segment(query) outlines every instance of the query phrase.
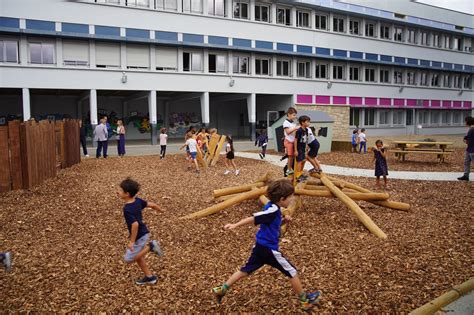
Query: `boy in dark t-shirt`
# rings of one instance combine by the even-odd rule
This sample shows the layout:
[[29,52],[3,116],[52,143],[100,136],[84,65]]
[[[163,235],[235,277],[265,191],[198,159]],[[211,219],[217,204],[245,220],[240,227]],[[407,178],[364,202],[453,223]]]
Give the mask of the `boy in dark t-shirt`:
[[306,161],[307,156],[306,152],[308,140],[308,131],[310,119],[308,116],[304,115],[299,117],[299,121],[300,127],[296,132],[295,136],[297,143],[297,155],[296,159],[297,163],[295,170],[296,170],[297,181],[300,182],[307,180],[307,176],[303,175],[304,166]]
[[465,118],[465,123],[468,128],[469,126],[469,130],[464,138],[464,143],[467,145],[465,154],[464,165],[464,172],[463,176],[458,178],[458,180],[467,181],[469,181],[469,177],[471,165],[474,160],[474,118],[470,116],[469,116]]
[[154,203],[146,201],[136,197],[139,190],[140,186],[137,182],[129,178],[121,182],[118,194],[121,199],[125,202],[123,212],[127,227],[130,234],[130,241],[127,247],[124,259],[126,263],[131,263],[136,262],[144,273],[145,277],[135,282],[139,285],[150,284],[155,284],[157,280],[156,276],[152,274],[145,261],[145,257],[148,252],[152,252],[160,256],[164,255],[156,240],[149,241],[150,236],[148,228],[143,221],[142,212],[144,208],[150,208],[158,211],[162,211],[160,207]]
[[235,273],[221,286],[215,287],[212,290],[219,304],[230,288],[234,283],[246,277],[260,268],[264,265],[269,265],[277,269],[289,278],[294,291],[299,297],[303,310],[310,311],[318,300],[322,292],[307,293],[303,289],[295,267],[279,252],[279,244],[280,228],[282,221],[290,221],[292,217],[288,216],[282,217],[280,207],[288,207],[292,201],[292,197],[294,190],[292,183],[288,180],[279,180],[271,183],[268,187],[267,196],[270,200],[263,208],[262,211],[256,213],[252,216],[242,220],[237,223],[224,225],[226,230],[232,230],[240,226],[250,224],[261,225],[256,235],[256,243],[252,251],[252,253],[245,266]]

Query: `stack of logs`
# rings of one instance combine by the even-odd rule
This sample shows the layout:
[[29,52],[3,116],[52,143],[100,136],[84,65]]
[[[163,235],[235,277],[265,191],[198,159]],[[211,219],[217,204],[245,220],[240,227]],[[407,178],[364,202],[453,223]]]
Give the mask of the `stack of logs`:
[[[295,187],[295,197],[290,205],[287,209],[282,209],[282,214],[292,216],[302,206],[301,196],[307,196],[337,198],[347,206],[356,216],[361,223],[371,232],[379,238],[386,239],[387,236],[371,219],[359,206],[355,201],[365,201],[380,206],[392,209],[406,211],[410,210],[410,205],[405,203],[397,202],[388,200],[390,196],[386,193],[377,193],[346,181],[328,176],[323,173],[310,174],[314,178],[304,183],[298,183]],[[188,219],[195,218],[201,218],[221,211],[247,200],[258,199],[262,205],[268,202],[266,195],[267,185],[271,178],[267,174],[254,183],[214,190],[213,197],[221,202],[205,209],[188,215],[182,218]],[[281,235],[286,234],[287,227],[284,223],[281,228]]]

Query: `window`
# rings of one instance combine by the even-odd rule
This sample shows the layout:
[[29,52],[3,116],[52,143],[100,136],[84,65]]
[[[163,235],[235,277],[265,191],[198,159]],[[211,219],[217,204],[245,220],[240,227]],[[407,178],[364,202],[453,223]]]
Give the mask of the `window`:
[[439,78],[439,74],[437,73],[433,73],[431,77],[431,86],[439,86],[440,81]]
[[367,126],[374,126],[375,124],[375,109],[371,108],[368,108],[364,109],[364,125]]
[[380,110],[379,113],[379,125],[389,125],[390,123],[390,111],[388,110]]
[[322,79],[327,79],[328,77],[327,73],[328,65],[326,64],[317,63],[316,65],[315,74],[315,78]]
[[126,51],[127,55],[127,69],[149,69],[149,64],[150,56],[149,58],[150,51],[149,46],[143,45],[137,45],[127,44]]
[[256,4],[255,7],[255,20],[257,21],[266,22],[270,22],[271,8],[272,7],[268,4]]
[[383,83],[390,83],[390,78],[389,73],[390,75],[390,70],[386,69],[381,69],[380,72],[380,82]]
[[183,52],[183,71],[199,72],[203,70],[202,65],[202,53],[200,52]]
[[121,49],[119,43],[107,42],[96,42],[95,46],[96,48],[96,67],[101,68],[119,68],[121,65]]
[[212,73],[225,73],[226,71],[226,56],[224,55],[214,54],[210,53],[208,57],[209,67],[209,72]]
[[328,19],[328,15],[323,13],[316,13],[315,16],[315,28],[318,29],[323,30],[327,30],[328,28],[328,22],[327,24]]
[[182,0],[182,8],[183,12],[194,13],[203,13],[203,5],[202,0]]
[[418,123],[423,125],[427,125],[429,122],[429,111],[425,110],[422,110],[418,112]]
[[18,63],[18,42],[14,41],[1,41],[0,39],[0,62]]
[[403,84],[403,72],[400,70],[395,70],[394,73],[394,84]]
[[416,44],[417,42],[416,37],[417,33],[416,35],[416,30],[412,29],[409,29],[408,32],[408,37],[407,39],[409,43]]
[[429,44],[429,35],[427,31],[421,31],[420,34],[420,44],[423,45],[428,46]]
[[440,123],[440,117],[441,119],[440,111],[438,110],[435,110],[431,111],[431,124],[434,125],[439,125]]
[[403,125],[404,123],[403,119],[404,117],[404,111],[402,110],[394,110],[392,113],[392,124],[395,125]]
[[271,59],[269,58],[257,58],[255,61],[255,71],[256,75],[271,75]]
[[344,23],[344,18],[334,17],[333,20],[333,31],[335,32],[339,32],[343,33],[345,32]]
[[120,2],[120,0],[94,0],[94,2],[99,3],[104,3],[119,4]]
[[277,23],[280,24],[290,26],[291,24],[291,10],[288,8],[283,8],[279,7],[281,8],[277,8]]
[[55,47],[54,44],[44,43],[29,43],[30,61],[30,63],[35,64],[54,64],[55,61],[54,50]]
[[176,11],[177,9],[177,0],[155,0],[155,8],[158,9],[168,10],[172,10]]
[[472,50],[472,41],[474,40],[470,39],[466,39],[463,41],[464,51],[467,52],[471,52]]
[[350,126],[354,126],[358,127],[360,124],[360,109],[358,108],[350,108]]
[[471,89],[471,76],[465,76],[463,82],[463,87],[466,89]]
[[301,11],[297,10],[297,27],[301,27],[308,28],[310,27],[310,13],[309,13],[305,11]]
[[412,109],[407,109],[406,112],[406,125],[409,126],[413,125],[413,118],[414,110]]
[[451,113],[448,111],[443,111],[441,114],[441,123],[444,125],[449,125],[450,123]]
[[421,72],[420,75],[420,85],[423,86],[428,86],[428,73],[426,72]]
[[376,23],[371,21],[366,21],[365,28],[365,36],[370,37],[376,37],[375,31],[376,27]]
[[241,0],[234,0],[233,3],[233,16],[234,18],[243,19],[247,19],[249,18],[248,11],[249,5],[247,1]]
[[224,17],[225,15],[225,0],[207,0],[208,2],[208,14],[211,15]]
[[63,64],[71,66],[89,66],[89,41],[68,40],[64,39],[62,42],[63,46]]
[[360,21],[351,19],[349,22],[349,30],[350,34],[359,35],[360,35]]
[[450,88],[451,86],[451,75],[447,73],[445,73],[443,79],[443,86],[446,87]]
[[385,39],[390,39],[390,27],[386,25],[381,25],[380,28],[380,38]]
[[444,48],[449,49],[451,49],[451,37],[449,35],[445,35],[444,38]]
[[407,84],[410,85],[415,85],[417,84],[416,79],[416,72],[414,71],[408,71],[406,74],[407,80]]
[[365,81],[368,82],[375,82],[375,68],[366,68],[365,71]]
[[453,42],[453,49],[460,51],[463,51],[462,39],[457,37],[454,37]]
[[176,47],[172,47],[158,46],[160,47],[156,47],[155,51],[156,59],[156,70],[163,71],[177,71],[178,67],[177,64],[178,56],[178,52]]
[[247,56],[233,56],[233,73],[240,74],[248,74],[249,72],[249,57]]
[[396,41],[403,42],[403,27],[397,26],[395,26],[394,29],[394,40]]
[[126,0],[125,3],[126,6],[143,7],[149,8],[149,0]]
[[436,47],[441,47],[440,35],[438,34],[433,34],[433,46]]
[[289,60],[277,60],[277,76],[290,76],[291,74],[291,61]]
[[453,86],[455,88],[460,88],[461,86],[461,76],[459,75],[454,75],[454,79],[453,77],[454,82],[452,83],[454,83]]
[[297,75],[298,77],[307,78],[311,78],[311,62],[309,61],[298,61],[298,66]]
[[462,113],[459,111],[453,111],[452,114],[452,124],[462,124]]
[[333,65],[333,79],[339,80],[343,80],[345,79],[344,70],[344,66],[342,65]]
[[349,80],[354,81],[359,81],[360,79],[359,75],[360,73],[360,68],[357,66],[350,66],[350,73]]

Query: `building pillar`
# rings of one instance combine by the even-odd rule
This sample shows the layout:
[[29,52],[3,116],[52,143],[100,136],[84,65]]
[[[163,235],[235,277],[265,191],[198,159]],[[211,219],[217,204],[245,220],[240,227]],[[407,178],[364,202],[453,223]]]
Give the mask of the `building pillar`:
[[[208,49],[204,49],[203,52],[203,73],[209,73],[209,51]],[[217,68],[217,65],[216,66]]]
[[234,52],[230,51],[228,53],[228,73],[231,77],[233,74],[233,53]]
[[151,127],[151,144],[156,146],[157,142],[157,103],[156,90],[153,90],[149,92],[148,104],[149,106],[149,119]]
[[203,14],[203,15],[207,16],[205,15],[209,15],[209,10],[208,1],[206,0],[204,0],[202,4]]
[[120,46],[120,57],[121,69],[125,71],[126,69],[127,71],[127,56],[126,45],[125,43],[121,43]]
[[293,57],[291,60],[290,69],[290,77],[296,78],[297,77],[298,67],[298,62],[297,58]]
[[23,121],[28,121],[31,117],[31,111],[30,96],[30,92],[28,88],[22,88],[22,94],[23,114]]
[[178,72],[183,72],[183,49],[182,47],[178,47],[178,65],[177,63],[178,68]]
[[57,67],[62,67],[63,65],[63,48],[62,39],[60,38],[56,38],[56,63]]
[[291,14],[290,23],[291,21],[291,26],[292,26],[296,27],[297,25],[297,9],[295,7],[291,7],[290,14]]
[[89,43],[89,60],[90,68],[96,68],[96,53],[95,40],[90,40]]
[[277,75],[277,55],[273,55],[271,60],[270,71],[272,77],[276,77]]
[[256,65],[255,67],[256,62],[256,58],[255,53],[252,52],[250,57],[250,61],[248,67],[250,67],[249,72],[251,76],[255,76],[256,74]]
[[225,10],[226,12],[225,16],[229,18],[233,18],[233,5],[232,0],[225,0]]
[[210,121],[210,111],[209,96],[209,92],[203,92],[200,97],[201,111],[201,119],[203,124],[207,126],[209,125]]
[[[91,90],[90,91],[89,99],[90,115],[90,121],[92,129],[93,132],[96,126],[97,126],[98,122],[97,117],[98,119],[97,112],[97,90],[93,89]],[[92,138],[92,142],[93,146],[96,146],[96,140],[95,142],[93,135]]]
[[269,21],[273,24],[276,24],[277,22],[277,5],[274,1],[274,3],[272,3],[270,8],[271,12],[270,11],[271,21]]
[[253,93],[247,96],[247,103],[248,117],[250,126],[250,130],[251,140],[255,142],[256,134],[256,95],[257,94]]
[[21,65],[28,65],[28,43],[26,37],[27,36],[22,35],[20,36],[19,49],[19,56],[20,60],[19,61]]
[[255,7],[256,1],[254,0],[250,0],[249,7],[250,12],[249,13],[249,19],[252,21],[256,20],[255,19]]

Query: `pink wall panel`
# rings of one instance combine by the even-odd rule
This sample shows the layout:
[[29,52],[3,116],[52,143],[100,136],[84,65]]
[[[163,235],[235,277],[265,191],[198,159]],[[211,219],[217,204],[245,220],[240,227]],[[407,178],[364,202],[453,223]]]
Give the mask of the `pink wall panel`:
[[472,109],[472,102],[470,101],[464,101],[463,103],[463,107],[466,108],[470,109],[471,107]]
[[394,106],[399,107],[404,107],[405,105],[405,99],[403,99],[395,98],[393,101]]
[[347,103],[347,101],[345,96],[333,96],[333,104],[342,105],[348,104]]
[[313,102],[313,96],[311,95],[297,95],[297,103],[304,104],[312,104]]
[[318,95],[316,95],[316,104],[328,104],[332,103],[330,101],[330,96]]
[[380,98],[379,101],[379,105],[384,106],[391,106],[392,102],[392,99],[388,98]]
[[447,100],[443,100],[442,103],[442,107],[445,108],[450,108],[451,106],[451,101]]
[[407,106],[416,106],[416,101],[418,100],[414,99],[408,99],[406,100]]
[[362,105],[362,97],[349,97],[349,104],[352,105]]
[[431,100],[431,107],[433,107],[437,108],[441,107],[441,101],[439,100]]
[[452,107],[457,108],[461,108],[462,106],[462,102],[460,101],[453,101],[453,103]]
[[365,104],[369,106],[376,106],[378,103],[378,101],[376,97],[365,97]]
[[430,107],[430,101],[428,100],[423,100],[423,107],[428,108]]

